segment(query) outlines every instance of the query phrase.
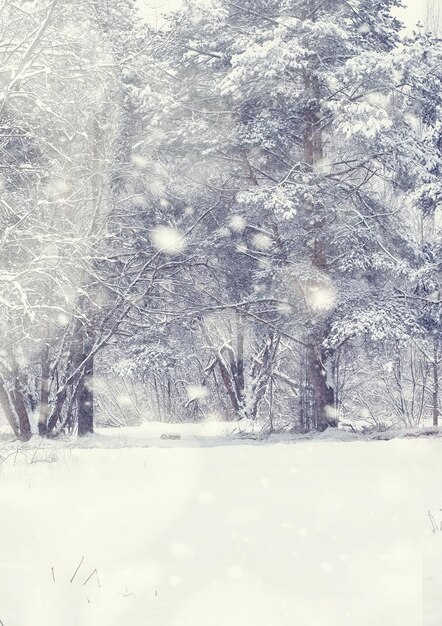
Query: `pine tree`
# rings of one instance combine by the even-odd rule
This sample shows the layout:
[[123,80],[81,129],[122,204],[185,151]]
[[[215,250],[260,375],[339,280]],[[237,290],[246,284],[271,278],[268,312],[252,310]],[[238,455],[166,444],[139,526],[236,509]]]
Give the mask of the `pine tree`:
[[[289,282],[289,315],[278,316],[279,331],[295,331],[304,350],[310,399],[306,404],[305,425],[320,429],[326,427],[335,401],[331,368],[330,330],[342,317],[342,308],[365,304],[379,288],[381,274],[395,276],[417,261],[417,251],[387,205],[387,196],[398,182],[397,170],[406,169],[406,150],[418,148],[412,139],[400,144],[411,128],[405,116],[409,102],[400,89],[395,49],[399,44],[400,23],[390,13],[398,2],[274,2],[263,5],[248,2],[237,5],[219,0],[208,7],[191,1],[171,20],[170,29],[165,36],[164,57],[173,76],[174,100],[161,121],[170,133],[165,141],[168,150],[181,149],[176,177],[185,167],[205,190],[223,189],[223,200],[217,218],[226,225],[230,215],[238,213],[249,227],[265,230],[269,243],[267,251],[257,249],[245,234],[239,250],[252,278],[241,282],[250,288],[235,294],[237,301],[255,299],[260,287],[276,300],[278,311]],[[399,244],[405,248],[405,260],[390,252]],[[347,293],[361,283],[366,286],[352,300]]]

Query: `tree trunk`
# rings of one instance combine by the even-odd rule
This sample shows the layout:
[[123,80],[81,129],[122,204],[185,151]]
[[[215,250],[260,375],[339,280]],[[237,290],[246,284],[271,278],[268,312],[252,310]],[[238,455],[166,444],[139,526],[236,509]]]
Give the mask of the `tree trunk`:
[[48,432],[49,397],[49,382],[50,372],[49,349],[47,342],[43,348],[41,362],[41,379],[40,402],[40,408],[38,426],[40,436],[46,436]]
[[28,413],[24,399],[23,392],[19,377],[17,375],[14,382],[14,390],[12,396],[13,402],[18,419],[19,427],[19,439],[23,441],[29,441],[32,435]]
[[432,394],[432,406],[433,426],[438,426],[439,420],[439,378],[438,365],[439,349],[438,340],[436,337],[434,340],[434,356],[432,364],[433,387]]
[[[315,312],[312,306],[306,303],[310,309],[312,329],[308,338],[307,371],[309,384],[311,388],[312,398],[311,407],[312,415],[305,416],[305,421],[310,424],[313,429],[324,430],[330,425],[327,413],[330,406],[334,407],[334,390],[328,385],[325,363],[325,354],[322,347],[326,334],[325,324]],[[304,112],[304,128],[303,137],[304,159],[307,171],[314,176],[315,168],[323,161],[323,140],[321,126],[321,96],[319,82],[315,74],[306,72],[304,78],[307,100]],[[327,273],[327,248],[325,238],[325,228],[326,222],[324,208],[313,200],[306,203],[305,228],[308,236],[309,256],[313,267],[317,269],[319,277]],[[309,15],[313,16],[317,4],[314,0],[306,3]],[[319,278],[319,284],[310,286],[322,288]]]
[[[241,313],[236,311],[235,329],[234,333],[236,337],[236,353],[229,351],[229,356],[231,379],[232,386],[234,389],[235,397],[239,407],[238,411],[239,415],[243,417],[246,413],[247,409],[246,405],[244,371],[244,325]],[[232,335],[232,346],[234,344]]]
[[79,438],[94,432],[94,391],[93,387],[94,375],[94,357],[90,356],[92,348],[92,343],[91,338],[87,330],[83,329],[84,335],[83,340],[80,344],[82,349],[79,359],[80,363],[86,361],[79,381],[77,393],[78,434]]
[[153,378],[155,393],[157,407],[157,411],[158,421],[162,422],[164,421],[162,415],[161,400],[160,396],[158,383],[157,376],[153,373]]
[[330,412],[334,406],[334,390],[327,382],[327,373],[324,362],[324,357],[318,345],[319,341],[315,346],[309,347],[308,364],[309,377],[312,390],[312,413],[310,423],[311,428],[320,431],[324,430],[332,423]]
[[[82,377],[79,383],[77,395],[78,427],[78,436],[81,437],[94,433],[94,400],[93,385],[94,363],[94,357],[92,356],[87,360]],[[86,359],[87,354],[85,354]]]

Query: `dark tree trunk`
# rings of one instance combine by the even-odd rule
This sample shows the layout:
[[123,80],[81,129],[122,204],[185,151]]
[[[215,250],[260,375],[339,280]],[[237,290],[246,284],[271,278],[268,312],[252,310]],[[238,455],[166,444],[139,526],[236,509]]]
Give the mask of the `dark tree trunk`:
[[[236,340],[236,353],[232,351],[229,351],[229,357],[231,386],[234,390],[235,399],[238,406],[237,412],[239,416],[244,416],[246,412],[245,384],[244,379],[244,326],[241,313],[236,313],[236,328],[235,332]],[[232,346],[233,344],[233,336],[232,338]]]
[[325,357],[317,346],[309,347],[308,364],[309,377],[312,391],[312,402],[311,406],[312,412],[310,423],[310,427],[321,432],[333,423],[331,412],[333,409],[335,400],[333,388],[327,384],[327,373],[324,362]]
[[41,365],[41,377],[40,404],[40,408],[38,426],[40,436],[46,436],[48,432],[49,397],[49,382],[50,372],[49,349],[48,344],[45,344],[42,352]]
[[[80,437],[94,433],[94,400],[93,385],[94,363],[94,357],[90,356],[86,362],[84,369],[83,375],[79,383],[77,394],[78,433]],[[85,353],[85,358],[88,356]]]
[[28,413],[24,399],[23,392],[19,377],[17,376],[14,383],[14,389],[12,397],[19,424],[19,439],[23,441],[28,441],[32,436],[30,423]]
[[[313,428],[321,431],[326,429],[331,423],[327,414],[334,405],[334,392],[327,382],[327,374],[325,364],[326,356],[322,347],[327,334],[325,322],[315,312],[310,305],[312,329],[307,340],[308,346],[307,353],[307,376],[312,395],[312,401],[309,406],[312,414],[304,417],[305,421]],[[324,154],[321,113],[321,94],[319,80],[313,72],[305,74],[304,81],[307,98],[307,102],[304,112],[304,129],[303,138],[304,160],[309,172],[313,175],[317,166],[322,162]],[[326,216],[324,208],[313,200],[306,204],[305,229],[308,233],[309,245],[308,253],[313,267],[317,269],[319,275],[325,275],[328,270],[326,236]],[[317,6],[316,0],[310,0],[306,5],[305,9],[309,11],[308,15],[313,15]],[[321,288],[320,282],[317,286]]]
[[58,391],[56,398],[54,408],[48,420],[47,424],[47,435],[49,435],[53,432],[56,427],[62,420],[62,413],[63,407],[65,403],[67,395],[67,387],[63,385],[62,389]]
[[432,400],[432,406],[433,426],[438,426],[439,422],[439,357],[439,341],[436,337],[434,341],[433,352],[432,375],[433,379]]

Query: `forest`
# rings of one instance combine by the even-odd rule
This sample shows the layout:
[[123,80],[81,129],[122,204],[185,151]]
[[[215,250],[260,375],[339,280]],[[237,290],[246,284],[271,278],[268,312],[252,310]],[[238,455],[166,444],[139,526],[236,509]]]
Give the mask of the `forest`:
[[184,0],[181,9],[168,13],[159,29],[146,22],[134,0],[0,0],[0,406],[6,424],[18,439],[92,433],[95,426],[133,426],[143,421],[196,422],[209,419],[258,424],[263,432],[310,432],[337,426],[357,431],[438,426],[442,403],[442,214],[442,41],[421,28],[410,34],[395,15],[400,0],[206,0]]
[[442,0],[331,0],[0,0],[0,626],[442,626]]

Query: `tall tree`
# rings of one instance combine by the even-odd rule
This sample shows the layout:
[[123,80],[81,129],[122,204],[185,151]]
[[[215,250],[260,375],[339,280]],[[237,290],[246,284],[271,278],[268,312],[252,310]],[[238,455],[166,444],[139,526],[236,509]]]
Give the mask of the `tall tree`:
[[[163,151],[176,154],[172,178],[179,181],[180,193],[208,194],[220,199],[213,221],[226,230],[221,246],[229,251],[221,268],[230,274],[229,285],[238,284],[239,290],[223,299],[236,302],[234,309],[261,319],[258,335],[267,327],[290,335],[301,349],[308,373],[305,425],[323,430],[327,425],[335,403],[328,336],[334,315],[358,282],[365,284],[366,295],[352,299],[361,303],[378,289],[373,273],[398,274],[401,261],[389,251],[401,241],[409,258],[417,255],[386,202],[386,187],[393,188],[404,157],[396,143],[410,131],[404,113],[405,103],[396,111],[398,80],[393,51],[399,43],[400,23],[390,14],[397,2],[300,2],[238,5],[220,0],[208,7],[197,2],[187,2],[183,10],[171,18],[169,30],[163,34],[162,58],[171,77],[168,104],[159,123],[168,133],[163,140]],[[237,253],[242,260],[242,267],[230,263]],[[219,227],[211,237],[219,238]]]
[[[105,170],[112,143],[112,99],[106,100],[108,51],[100,47],[100,38],[87,2],[73,6],[61,0],[34,2],[32,7],[2,3],[2,64],[8,69],[2,75],[1,137],[3,198],[1,215],[3,230],[1,258],[1,279],[5,286],[2,302],[2,332],[5,349],[0,372],[3,409],[16,433],[28,439],[36,413],[40,434],[50,432],[60,420],[65,401],[73,402],[80,378],[71,376],[73,370],[83,371],[87,364],[75,354],[79,344],[78,333],[85,325],[88,312],[83,305],[96,310],[97,290],[85,294],[84,288],[102,235]],[[106,134],[98,127],[108,102]],[[77,28],[80,13],[88,31]]]

